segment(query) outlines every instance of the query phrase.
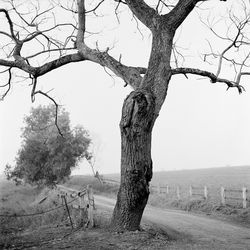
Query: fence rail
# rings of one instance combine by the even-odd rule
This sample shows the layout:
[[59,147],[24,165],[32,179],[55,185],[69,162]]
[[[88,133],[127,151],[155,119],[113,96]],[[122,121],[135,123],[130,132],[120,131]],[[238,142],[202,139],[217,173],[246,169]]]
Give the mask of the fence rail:
[[[250,191],[245,187],[241,189],[233,189],[229,188],[221,187],[220,192],[220,196],[221,202],[224,206],[225,205],[227,200],[237,200],[242,202],[242,206],[243,208],[247,208],[248,201],[250,201],[249,197],[248,199],[246,194]],[[189,197],[191,198],[197,196],[202,198],[206,200],[208,200],[210,195],[209,190],[207,186],[200,187],[196,187],[191,185],[189,187]],[[159,186],[151,186],[151,190],[159,194],[169,194],[170,187],[165,185],[166,186],[162,186],[158,185]],[[181,198],[180,186],[176,186],[176,187],[171,189],[175,189],[176,196],[179,201]],[[238,196],[241,195],[240,197]]]
[[[240,189],[236,189],[221,187],[220,190],[220,200],[221,204],[225,205],[227,200],[228,201],[232,200],[241,201],[242,205],[243,208],[247,208],[247,207],[250,202],[250,198],[247,197],[247,195],[250,191],[250,190],[245,187],[244,187]],[[152,192],[156,192],[158,194],[164,194],[169,195],[171,190],[171,193],[175,195],[178,200],[180,200],[182,196],[181,191],[181,187],[177,185],[175,187],[167,185],[163,185],[157,184],[159,185],[150,185],[150,189]],[[190,185],[189,188],[189,198],[198,197],[207,200],[213,195],[209,192],[209,190],[208,186],[196,186]],[[109,179],[102,179],[104,184],[116,185],[120,185],[119,181],[117,181]],[[240,197],[238,196],[241,195]]]
[[[249,192],[249,190],[245,187],[244,186],[241,190],[237,189],[227,189],[223,187],[221,187],[221,201],[224,206],[226,204],[226,200],[238,200],[242,201],[242,204],[243,208],[247,208],[247,201],[250,201],[248,198],[247,200],[247,192]],[[237,197],[231,195],[236,193],[241,194],[243,195],[241,197]]]
[[[93,190],[91,186],[89,185],[84,189],[80,191],[66,187],[61,185],[57,185],[57,189],[59,190],[59,194],[63,200],[69,216],[72,227],[73,227],[73,223],[72,223],[67,205],[66,197],[69,196],[73,198],[78,197],[78,204],[72,204],[72,208],[79,209],[80,214],[80,218],[83,219],[84,209],[87,209],[87,213],[88,217],[87,226],[93,227],[94,225],[93,211],[95,208],[94,198],[93,194]],[[87,196],[87,199],[85,203],[85,200],[85,196]]]

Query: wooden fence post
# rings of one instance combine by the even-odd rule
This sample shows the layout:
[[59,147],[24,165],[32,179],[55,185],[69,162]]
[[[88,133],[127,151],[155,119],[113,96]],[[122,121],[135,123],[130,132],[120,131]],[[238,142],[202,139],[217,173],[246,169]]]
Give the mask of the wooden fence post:
[[160,182],[159,184],[158,182],[157,189],[157,193],[160,194],[161,192]]
[[206,201],[208,198],[208,190],[207,186],[204,186],[204,197]]
[[73,223],[71,217],[67,202],[66,197],[67,196],[63,195],[62,198],[64,201],[67,213],[68,213],[68,215],[72,229],[74,229]]
[[193,188],[191,184],[189,190],[190,197],[192,197],[193,193]]
[[78,197],[79,202],[80,216],[80,220],[81,224],[83,223],[84,219],[84,194],[80,194],[79,192]]
[[180,199],[180,189],[178,185],[176,190],[177,198],[179,201]]
[[90,227],[94,227],[94,220],[93,215],[94,203],[93,190],[91,186],[89,185],[87,185],[88,201],[88,220],[90,224]]
[[224,206],[225,204],[225,197],[226,199],[225,194],[225,188],[223,187],[221,187],[221,202]]
[[247,208],[247,188],[245,187],[243,187],[242,190],[243,206],[243,208]]

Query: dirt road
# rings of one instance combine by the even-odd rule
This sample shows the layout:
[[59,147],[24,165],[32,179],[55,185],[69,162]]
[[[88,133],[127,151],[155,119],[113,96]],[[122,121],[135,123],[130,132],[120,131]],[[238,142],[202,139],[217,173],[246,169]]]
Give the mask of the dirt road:
[[[196,242],[196,248],[188,247],[185,249],[232,249],[234,250],[239,249],[250,250],[250,228],[243,227],[226,222],[201,216],[195,215],[185,212],[180,211],[156,208],[151,206],[147,206],[143,216],[143,220],[152,224],[161,229],[174,238],[186,239],[192,242]],[[113,209],[115,202],[115,200],[101,196],[95,195],[95,201],[97,205],[104,207],[108,209]],[[209,246],[204,248],[203,246]]]

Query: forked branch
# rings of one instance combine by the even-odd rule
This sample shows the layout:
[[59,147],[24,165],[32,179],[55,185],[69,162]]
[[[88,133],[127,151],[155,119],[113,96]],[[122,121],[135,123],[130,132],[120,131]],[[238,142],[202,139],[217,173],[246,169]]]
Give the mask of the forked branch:
[[157,11],[152,8],[148,5],[142,0],[125,0],[125,1],[135,16],[145,25],[149,28],[152,29],[154,25],[154,17],[157,17],[158,15]]

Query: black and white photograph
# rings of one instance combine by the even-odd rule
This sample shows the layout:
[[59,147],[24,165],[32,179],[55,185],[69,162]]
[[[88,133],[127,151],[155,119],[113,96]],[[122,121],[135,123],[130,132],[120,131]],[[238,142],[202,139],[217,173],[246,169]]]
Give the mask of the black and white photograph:
[[250,0],[0,0],[0,249],[24,250],[28,249],[135,250],[250,250]]

